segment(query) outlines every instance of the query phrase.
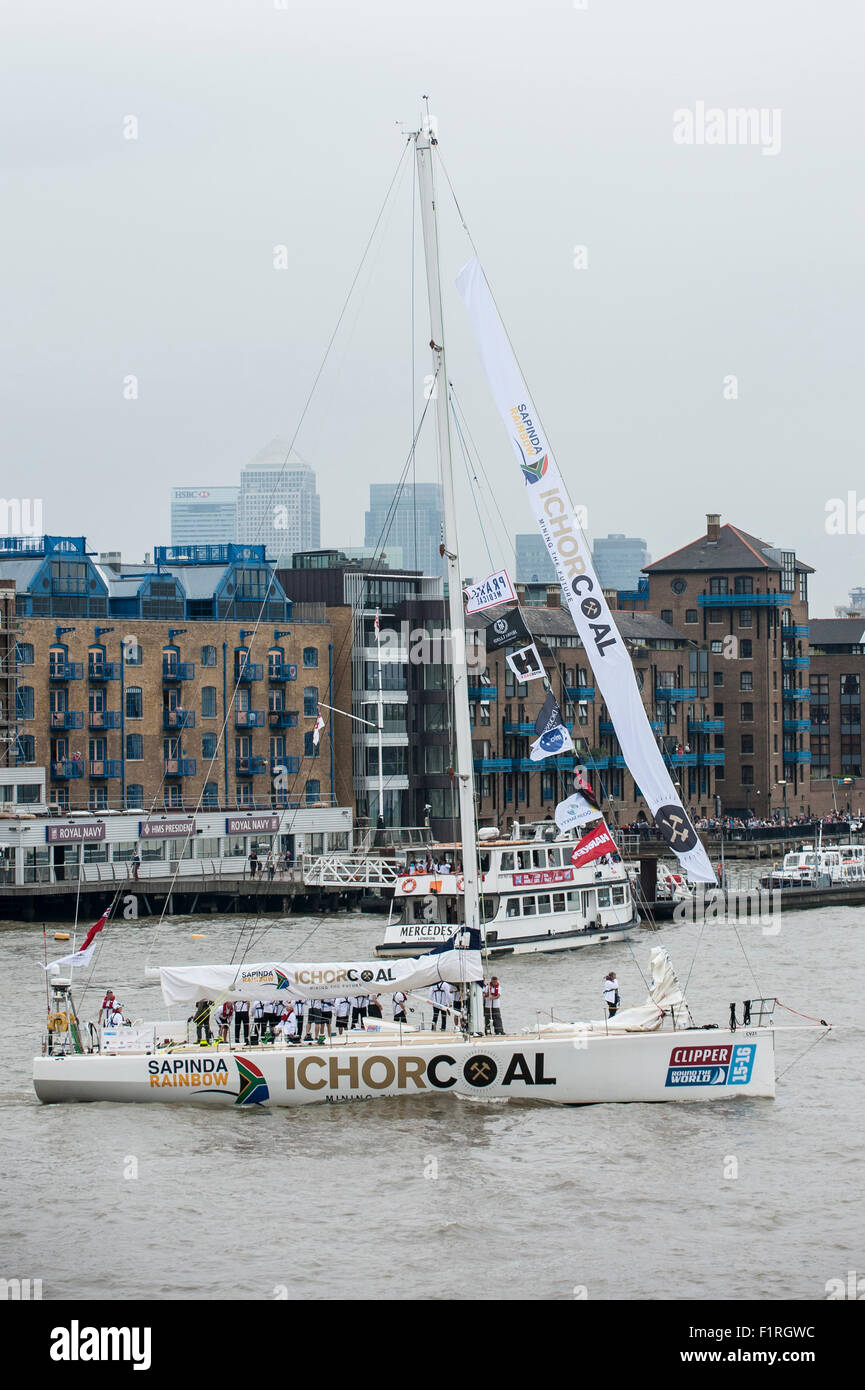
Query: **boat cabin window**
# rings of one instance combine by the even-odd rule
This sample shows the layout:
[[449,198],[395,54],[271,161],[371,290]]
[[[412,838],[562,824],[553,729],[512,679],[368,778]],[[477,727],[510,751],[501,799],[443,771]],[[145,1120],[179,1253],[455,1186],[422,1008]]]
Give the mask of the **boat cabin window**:
[[598,908],[610,907],[610,889],[607,887],[599,887],[597,891],[598,895]]
[[613,905],[623,905],[626,900],[626,894],[624,886],[613,886],[612,891],[612,899]]
[[536,901],[534,896],[532,896],[523,898],[523,911],[522,915],[527,916],[532,915],[536,915]]
[[489,872],[491,859],[489,852],[482,852],[479,857],[479,866],[481,873],[485,873]]
[[519,898],[509,898],[507,901],[506,918],[514,918],[520,916],[520,902]]
[[565,893],[554,893],[552,896],[552,904],[554,912],[565,912]]
[[500,867],[502,871],[514,871],[514,855],[512,851],[506,851],[501,853]]
[[580,911],[580,890],[575,891],[570,891],[566,894],[568,910],[573,911]]
[[538,914],[540,915],[549,914],[551,910],[551,900],[549,894],[542,894],[537,897]]
[[526,871],[531,869],[532,865],[532,852],[527,850],[518,851],[517,860],[519,871]]
[[556,868],[561,867],[562,862],[561,855],[561,850],[557,848],[552,848],[548,850],[548,863],[551,868]]

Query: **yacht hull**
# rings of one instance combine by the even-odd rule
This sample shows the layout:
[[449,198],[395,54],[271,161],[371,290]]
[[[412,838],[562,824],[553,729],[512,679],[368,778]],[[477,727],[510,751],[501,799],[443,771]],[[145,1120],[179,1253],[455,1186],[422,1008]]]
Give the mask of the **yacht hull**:
[[685,1102],[775,1096],[774,1035],[770,1028],[751,1030],[688,1030],[642,1034],[544,1034],[492,1036],[467,1040],[460,1034],[422,1032],[346,1039],[325,1046],[183,1049],[156,1053],[38,1057],[34,1061],[34,1086],[40,1102],[98,1102],[196,1104],[204,1107],[285,1106],[448,1094],[480,1100],[529,1100],[568,1105],[614,1102]]

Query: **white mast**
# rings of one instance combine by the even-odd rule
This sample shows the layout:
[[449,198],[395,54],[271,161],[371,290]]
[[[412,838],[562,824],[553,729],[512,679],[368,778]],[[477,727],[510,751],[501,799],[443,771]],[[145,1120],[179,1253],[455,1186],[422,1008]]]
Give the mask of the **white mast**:
[[384,827],[383,798],[384,783],[383,778],[383,714],[382,691],[382,671],[380,649],[380,612],[377,608],[376,614],[375,627],[377,658],[378,703],[377,707],[378,751],[378,810],[377,829],[382,831]]
[[432,163],[435,138],[428,129],[414,135],[415,142],[432,336],[433,385],[443,492],[446,570],[447,574],[456,742],[456,776],[462,837],[465,916],[465,926],[480,930],[479,890],[475,822],[474,789],[462,577],[459,560],[450,431],[448,381],[445,360],[434,176]]

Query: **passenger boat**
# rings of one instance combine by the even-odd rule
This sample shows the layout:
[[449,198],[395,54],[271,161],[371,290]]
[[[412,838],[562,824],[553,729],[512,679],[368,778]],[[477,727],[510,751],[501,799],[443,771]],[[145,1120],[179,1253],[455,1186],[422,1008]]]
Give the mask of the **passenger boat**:
[[800,850],[786,853],[781,865],[763,878],[761,886],[771,889],[796,888],[825,888],[865,882],[865,846],[840,844],[830,848],[822,848],[809,844],[803,844]]
[[[569,950],[628,938],[639,923],[630,875],[624,862],[598,862],[580,869],[571,865],[574,835],[558,835],[552,822],[536,823],[533,834],[517,839],[483,839],[478,849],[481,889],[480,908],[485,954],[491,958],[507,955]],[[458,872],[446,874],[410,866],[396,881],[384,940],[375,950],[382,957],[415,953],[448,938],[464,919],[465,876]],[[461,864],[461,846],[435,846],[450,866]]]

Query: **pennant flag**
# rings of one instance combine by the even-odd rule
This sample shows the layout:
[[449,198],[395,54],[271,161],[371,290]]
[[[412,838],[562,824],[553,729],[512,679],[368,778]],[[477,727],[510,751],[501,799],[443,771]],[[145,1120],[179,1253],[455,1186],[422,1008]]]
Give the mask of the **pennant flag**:
[[575,868],[580,868],[595,860],[607,854],[618,853],[616,845],[605,824],[585,834],[578,842],[571,855],[571,860]]
[[377,642],[380,637],[380,630],[379,617],[377,613],[374,620],[374,629],[376,640]]
[[591,804],[583,795],[577,792],[556,806],[554,815],[556,823],[560,830],[564,831],[598,818],[602,815],[599,809]]
[[319,713],[314,727],[312,740],[315,747],[319,745],[321,732],[325,726],[325,721],[321,713]]
[[648,720],[625,640],[608,605],[566,485],[521,374],[479,262],[475,257],[461,270],[457,284],[471,318],[481,360],[512,445],[528,501],[557,573],[562,593],[588,657],[628,767],[653,813],[656,829],[684,865],[691,881],[716,883],[715,874],[704,847],[674,787]]
[[107,921],[109,908],[100,919],[90,928],[81,947],[75,952],[51,962],[42,968],[50,969],[54,966],[67,965],[73,966],[87,964],[94,953],[97,945],[96,938],[103,929]]
[[464,589],[465,609],[467,615],[510,601],[515,601],[516,596],[506,570],[502,570]]
[[583,770],[579,765],[574,769],[574,786],[593,807],[600,809],[599,803],[588,780],[585,778]]
[[498,650],[507,646],[531,644],[532,638],[518,608],[514,608],[490,623],[483,632],[487,650]]
[[573,740],[565,725],[558,725],[544,733],[530,746],[530,758],[534,761],[539,761],[547,757],[573,750],[574,746]]
[[549,693],[544,702],[535,723],[535,734],[540,735],[563,723],[560,707],[553,694]]
[[538,651],[533,642],[512,652],[506,652],[506,662],[519,681],[524,682],[545,677],[545,671]]

